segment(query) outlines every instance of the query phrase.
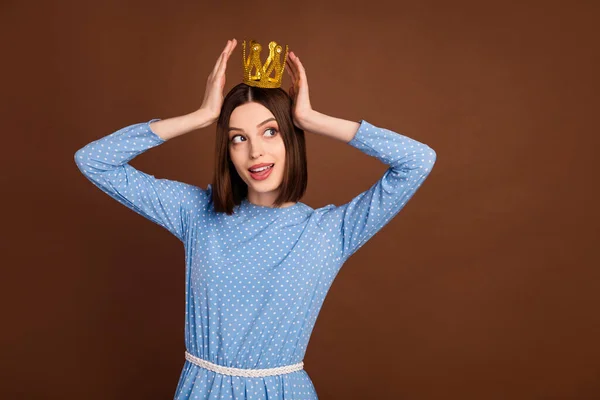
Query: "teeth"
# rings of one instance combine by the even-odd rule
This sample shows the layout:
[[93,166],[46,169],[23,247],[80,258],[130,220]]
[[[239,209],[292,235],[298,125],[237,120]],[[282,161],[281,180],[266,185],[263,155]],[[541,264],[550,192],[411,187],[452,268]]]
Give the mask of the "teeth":
[[250,171],[254,172],[258,172],[263,171],[272,167],[272,164],[271,166],[267,166],[256,169],[251,169]]

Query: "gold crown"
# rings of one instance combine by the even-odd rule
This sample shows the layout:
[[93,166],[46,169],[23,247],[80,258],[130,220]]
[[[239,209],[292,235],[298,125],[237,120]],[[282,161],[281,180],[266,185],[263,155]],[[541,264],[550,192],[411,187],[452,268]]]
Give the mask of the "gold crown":
[[[281,86],[282,78],[288,53],[288,46],[286,45],[283,61],[283,63],[280,62],[280,56],[283,50],[282,46],[273,41],[269,42],[269,55],[264,65],[261,63],[260,54],[262,47],[257,41],[250,40],[249,56],[246,59],[246,42],[244,39],[242,48],[243,52],[243,67],[244,71],[243,82],[248,85],[256,87],[267,88],[278,88]],[[275,71],[275,77],[269,76]],[[253,74],[253,69],[256,72]]]

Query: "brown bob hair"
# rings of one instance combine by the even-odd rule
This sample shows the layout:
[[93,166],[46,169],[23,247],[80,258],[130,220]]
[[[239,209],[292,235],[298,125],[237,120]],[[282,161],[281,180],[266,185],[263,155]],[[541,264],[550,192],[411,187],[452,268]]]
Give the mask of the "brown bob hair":
[[236,107],[251,102],[256,102],[269,109],[277,121],[286,151],[285,161],[286,167],[278,196],[273,205],[277,207],[286,202],[297,202],[305,194],[308,179],[306,149],[304,131],[293,124],[292,111],[293,101],[287,92],[280,88],[259,88],[240,83],[231,89],[225,97],[223,103],[217,123],[215,165],[212,186],[212,200],[215,212],[225,212],[229,215],[233,214],[233,208],[246,198],[248,193],[248,188],[237,172],[229,154],[229,140],[228,129],[231,115]]

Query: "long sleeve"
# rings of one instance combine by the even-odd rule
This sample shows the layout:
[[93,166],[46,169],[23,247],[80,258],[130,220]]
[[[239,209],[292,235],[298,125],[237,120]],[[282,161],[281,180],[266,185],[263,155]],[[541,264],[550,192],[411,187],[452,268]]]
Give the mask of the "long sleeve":
[[390,166],[381,178],[367,190],[357,195],[349,202],[340,206],[326,206],[319,225],[333,237],[340,251],[340,256],[345,260],[359,249],[397,214],[414,194],[429,174],[436,160],[436,153],[432,148],[411,138],[371,124],[364,120],[360,120],[360,127],[352,140],[348,144]]
[[167,141],[151,130],[150,123],[160,119],[153,119],[147,122],[130,125],[86,145],[75,153],[75,162],[84,176],[100,189],[127,207],[168,230],[183,242],[185,240],[188,211],[198,205],[205,200],[208,192],[196,186],[167,179],[158,179],[133,167],[128,163],[136,156]]

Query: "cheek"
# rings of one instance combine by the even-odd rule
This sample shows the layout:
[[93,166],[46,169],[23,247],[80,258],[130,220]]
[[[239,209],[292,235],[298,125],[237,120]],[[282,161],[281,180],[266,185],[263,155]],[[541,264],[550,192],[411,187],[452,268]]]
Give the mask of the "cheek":
[[278,154],[279,164],[280,162],[281,166],[285,166],[286,154],[285,146],[281,148]]
[[279,159],[282,160],[284,160],[285,159],[286,151],[283,141],[279,141],[281,142],[277,143],[277,146],[275,150]]

